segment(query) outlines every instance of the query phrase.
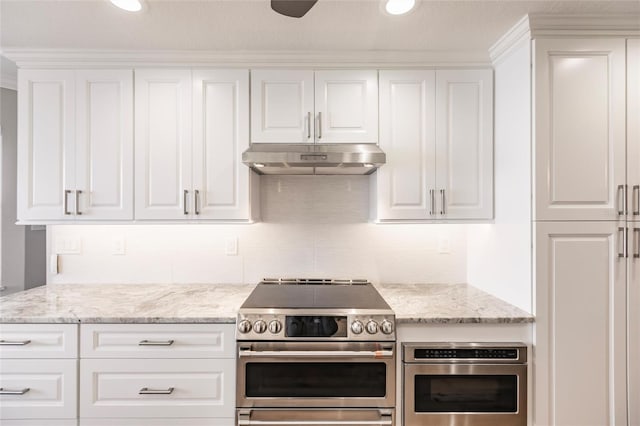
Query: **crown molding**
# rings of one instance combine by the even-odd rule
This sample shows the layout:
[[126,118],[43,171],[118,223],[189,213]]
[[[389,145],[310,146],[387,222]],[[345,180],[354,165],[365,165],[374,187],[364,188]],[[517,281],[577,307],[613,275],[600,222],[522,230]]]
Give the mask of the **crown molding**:
[[499,39],[489,48],[489,54],[491,61],[494,66],[501,62],[506,57],[510,54],[513,49],[519,45],[522,41],[531,39],[530,22],[529,15],[525,15]]
[[529,17],[531,33],[533,38],[540,36],[587,36],[591,35],[604,36],[635,36],[640,35],[640,15],[613,15],[609,16],[595,15],[554,15],[532,14]]
[[16,63],[19,68],[80,68],[153,67],[187,67],[192,68],[213,66],[226,68],[245,67],[275,68],[279,67],[294,68],[372,68],[405,69],[446,66],[457,67],[484,67],[491,66],[487,53],[482,51],[321,51],[311,52],[289,51],[149,51],[83,49],[41,49],[3,48],[2,54]]

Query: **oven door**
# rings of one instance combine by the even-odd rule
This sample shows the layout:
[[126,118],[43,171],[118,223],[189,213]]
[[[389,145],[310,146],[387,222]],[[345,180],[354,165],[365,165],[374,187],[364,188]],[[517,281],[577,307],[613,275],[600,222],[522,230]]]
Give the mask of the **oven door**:
[[238,343],[237,384],[237,407],[371,407],[383,408],[395,406],[395,343],[351,342],[265,342],[245,343]]
[[390,409],[276,409],[238,409],[237,414],[237,426],[303,426],[307,425],[318,426],[394,426],[394,410]]
[[404,421],[406,426],[459,426],[527,426],[527,393],[526,364],[502,364],[498,365],[474,364],[404,364]]

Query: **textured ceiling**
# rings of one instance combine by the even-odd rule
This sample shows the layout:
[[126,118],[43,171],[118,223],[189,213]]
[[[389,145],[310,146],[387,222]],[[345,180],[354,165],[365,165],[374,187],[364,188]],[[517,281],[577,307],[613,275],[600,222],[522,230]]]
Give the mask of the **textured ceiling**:
[[394,17],[381,13],[380,0],[320,0],[306,16],[300,19],[288,18],[272,12],[268,0],[147,0],[144,12],[135,14],[124,12],[112,6],[108,0],[44,1],[16,0],[0,0],[0,47],[23,48],[49,48],[213,50],[394,50],[439,51],[443,50],[484,51],[521,17],[527,13],[564,14],[595,14],[602,15],[640,13],[640,1],[482,1],[440,1],[418,0],[418,8],[406,16]]

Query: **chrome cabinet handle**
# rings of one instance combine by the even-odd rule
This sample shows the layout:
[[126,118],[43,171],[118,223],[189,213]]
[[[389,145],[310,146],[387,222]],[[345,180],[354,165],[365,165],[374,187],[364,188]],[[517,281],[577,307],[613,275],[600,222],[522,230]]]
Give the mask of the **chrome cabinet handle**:
[[183,211],[184,215],[188,215],[187,204],[187,202],[188,190],[183,190]]
[[75,193],[75,214],[78,215],[82,215],[82,213],[80,210],[79,203],[80,205],[79,200],[80,194],[82,194],[82,191],[80,190],[76,190]]
[[633,252],[633,258],[640,258],[640,228],[634,228],[633,231],[633,247],[634,245]]
[[319,112],[318,115],[318,139],[321,139],[322,137],[322,112]]
[[307,117],[307,138],[310,139],[311,137],[311,133],[312,117],[312,113],[310,112],[308,112]]
[[145,339],[146,340],[142,340],[137,344],[140,346],[171,346],[174,342],[174,340],[158,341],[151,340],[147,340]]
[[429,200],[430,206],[430,210],[429,212],[432,217],[435,213],[434,209],[435,199],[435,191],[434,189],[430,189],[429,191],[429,195],[430,201]]
[[31,343],[31,340],[22,340],[18,341],[4,340],[0,340],[0,346],[24,346]]
[[64,190],[64,196],[63,203],[64,215],[70,215],[73,214],[69,211],[68,210],[68,195],[73,191],[69,190]]
[[632,214],[636,216],[640,215],[640,185],[634,185],[632,188],[632,203],[634,207]]
[[[624,208],[625,200],[624,202],[622,198],[624,195],[624,185],[618,185],[617,190],[617,197],[618,211],[618,215],[621,216],[624,214]],[[622,208],[621,205],[621,200],[622,202]]]
[[25,388],[13,390],[12,389],[0,388],[0,395],[23,395],[30,391],[30,388]]
[[624,208],[624,215],[628,215],[628,196],[627,198],[628,190],[628,185],[625,184],[624,187],[624,195],[623,199],[624,203],[623,202]]
[[174,392],[174,387],[170,387],[166,389],[153,389],[145,387],[139,390],[139,395],[167,395],[172,394],[173,390]]
[[200,214],[199,195],[200,195],[199,190],[194,190],[194,202],[195,214],[198,215]]
[[627,228],[625,227],[618,227],[618,233],[619,237],[618,246],[620,249],[620,244],[622,244],[622,250],[618,250],[618,258],[626,258],[627,256]]
[[446,211],[445,202],[445,190],[443,189],[440,190],[441,198],[441,205],[440,214],[443,215],[444,215]]

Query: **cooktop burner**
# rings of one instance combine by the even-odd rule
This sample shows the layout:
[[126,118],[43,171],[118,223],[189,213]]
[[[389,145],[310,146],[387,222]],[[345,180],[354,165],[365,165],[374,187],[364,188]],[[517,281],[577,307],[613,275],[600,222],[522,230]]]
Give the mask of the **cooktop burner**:
[[372,284],[364,280],[296,279],[265,279],[253,291],[241,307],[250,309],[261,308],[296,309],[324,309],[328,310],[361,309],[392,310]]
[[393,311],[371,283],[364,280],[306,279],[266,279],[259,283],[240,308],[238,315],[236,336],[238,340],[283,340],[300,339],[347,340],[395,340],[395,316]]

